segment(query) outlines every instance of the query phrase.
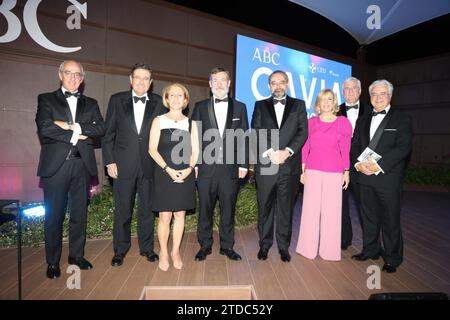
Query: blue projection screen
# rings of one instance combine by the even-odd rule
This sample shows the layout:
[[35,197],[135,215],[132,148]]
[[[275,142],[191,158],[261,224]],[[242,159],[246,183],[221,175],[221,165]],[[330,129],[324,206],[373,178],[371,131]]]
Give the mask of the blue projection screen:
[[250,122],[253,111],[255,101],[268,98],[270,94],[268,86],[268,77],[274,70],[283,70],[288,74],[290,86],[288,93],[291,97],[305,100],[308,117],[314,116],[314,104],[318,93],[325,88],[332,89],[337,96],[339,105],[343,102],[342,91],[343,80],[351,76],[351,66],[320,57],[267,42],[240,35],[237,35],[236,58],[236,76],[235,87],[236,99],[246,104]]

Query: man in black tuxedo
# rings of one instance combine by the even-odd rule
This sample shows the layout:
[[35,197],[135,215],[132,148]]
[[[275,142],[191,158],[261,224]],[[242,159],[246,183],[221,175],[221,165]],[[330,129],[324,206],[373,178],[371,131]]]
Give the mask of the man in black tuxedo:
[[[397,267],[403,262],[403,245],[400,221],[401,198],[406,161],[411,151],[413,136],[411,118],[407,115],[395,109],[390,105],[393,89],[392,84],[386,80],[377,80],[370,85],[369,90],[373,111],[359,122],[355,131],[352,144],[351,157],[359,176],[357,181],[360,185],[360,205],[363,233],[363,248],[361,253],[353,256],[352,258],[359,261],[364,261],[368,259],[378,259],[381,254],[385,263],[382,270],[389,273],[395,272]],[[368,147],[382,157],[375,163],[369,160],[357,159]],[[381,248],[380,229],[382,237],[384,249]]]
[[106,118],[106,133],[102,141],[103,159],[110,177],[114,179],[113,189],[115,204],[113,239],[114,255],[111,262],[111,266],[120,266],[131,245],[131,222],[136,193],[138,197],[137,218],[138,222],[137,231],[140,254],[152,262],[156,261],[160,258],[154,251],[154,214],[151,209],[151,192],[154,163],[148,152],[150,126],[155,117],[166,112],[160,96],[149,91],[152,81],[152,70],[148,64],[135,64],[129,75],[132,90],[117,93],[111,96],[108,107]]
[[[217,199],[220,203],[220,222],[219,226],[220,246],[220,254],[225,255],[232,260],[241,260],[241,256],[233,249],[234,243],[235,209],[240,180],[246,176],[248,168],[245,143],[245,134],[248,129],[248,118],[245,104],[231,98],[228,94],[231,81],[229,71],[216,66],[210,73],[209,83],[212,93],[211,98],[196,103],[192,115],[192,120],[198,121],[198,128],[201,128],[200,143],[203,158],[197,167],[198,171],[197,184],[200,204],[197,231],[197,235],[200,248],[195,257],[196,262],[205,260],[207,255],[211,254],[211,250],[213,242],[213,220],[214,210]],[[211,144],[206,141],[211,141],[210,134],[214,137]],[[213,143],[218,148],[210,148]]]
[[47,277],[51,279],[61,276],[59,264],[62,247],[62,229],[67,204],[70,212],[69,233],[69,252],[68,263],[76,265],[82,269],[91,269],[93,265],[84,258],[84,249],[86,237],[87,207],[90,178],[97,175],[97,169],[92,138],[97,138],[103,136],[105,131],[104,123],[96,100],[85,96],[78,91],[80,86],[84,79],[84,73],[81,63],[70,60],[62,63],[59,69],[59,77],[61,81],[61,87],[56,91],[39,95],[36,122],[41,143],[41,151],[37,175],[42,178],[44,193],[44,200],[46,208],[44,229],[47,266]]
[[[339,107],[338,115],[347,117],[351,124],[353,132],[354,132],[357,122],[370,110],[365,104],[360,101],[361,89],[361,84],[360,80],[354,77],[348,77],[343,84],[343,93],[345,101]],[[343,197],[342,202],[342,221],[341,244],[341,249],[346,250],[352,243],[353,234],[350,213],[349,196],[352,192],[359,212],[359,186],[357,182],[358,173],[352,165],[350,171],[350,183],[348,188],[342,192]]]
[[293,210],[299,186],[299,178],[301,170],[301,149],[307,138],[308,130],[306,110],[304,101],[286,96],[289,85],[288,75],[284,72],[277,69],[269,77],[269,87],[272,97],[255,103],[251,127],[257,137],[257,163],[255,167],[255,175],[259,210],[258,221],[259,244],[260,248],[257,257],[261,260],[266,260],[269,250],[273,243],[274,222],[276,214],[276,238],[282,262],[290,262],[289,246],[291,239]]

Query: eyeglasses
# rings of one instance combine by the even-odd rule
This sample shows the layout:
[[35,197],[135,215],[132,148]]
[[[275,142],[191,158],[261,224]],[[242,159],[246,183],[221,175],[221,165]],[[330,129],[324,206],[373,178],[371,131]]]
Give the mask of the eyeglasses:
[[370,96],[373,97],[380,97],[384,98],[388,96],[389,96],[389,94],[385,92],[381,92],[383,93],[377,93],[379,94],[374,93],[370,93]]
[[343,90],[346,91],[360,91],[360,88],[358,87],[344,87]]
[[271,84],[269,85],[273,86],[282,85],[286,85],[287,83],[286,81],[282,81],[278,82],[273,81],[269,83]]
[[133,79],[140,81],[140,80],[145,81],[149,81],[152,79],[149,77],[145,77],[133,76]]
[[73,76],[77,79],[81,79],[83,76],[83,74],[79,72],[73,72],[66,70],[62,72],[67,78],[69,78]]

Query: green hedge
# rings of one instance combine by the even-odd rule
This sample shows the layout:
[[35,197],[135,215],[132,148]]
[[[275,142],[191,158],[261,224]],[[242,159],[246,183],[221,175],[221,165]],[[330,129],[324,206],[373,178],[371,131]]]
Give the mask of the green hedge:
[[445,186],[450,188],[450,164],[431,167],[411,167],[407,168],[405,176],[405,183],[408,184],[424,185]]
[[[88,211],[87,236],[88,239],[110,238],[112,234],[114,210],[114,204],[111,187],[104,187],[102,192],[92,198]],[[243,228],[256,225],[257,219],[257,205],[255,184],[247,184],[241,188],[239,193],[236,208],[236,228]],[[45,219],[28,219],[24,218],[22,228],[22,240],[24,246],[36,246],[43,243],[44,239],[43,223]],[[16,222],[10,222],[0,226],[0,247],[11,247],[16,245]],[[185,226],[185,231],[191,231],[196,230],[197,218],[197,214],[187,215]],[[217,229],[219,218],[219,206],[215,207],[214,228]],[[132,221],[132,234],[136,235],[136,207]],[[68,216],[64,222],[64,238],[68,237]]]

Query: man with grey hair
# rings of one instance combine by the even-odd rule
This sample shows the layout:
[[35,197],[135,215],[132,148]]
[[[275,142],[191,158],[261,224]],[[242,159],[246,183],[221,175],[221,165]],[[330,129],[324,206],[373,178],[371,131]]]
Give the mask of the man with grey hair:
[[83,95],[79,89],[84,79],[84,72],[81,64],[76,61],[70,60],[62,62],[59,69],[59,78],[62,86],[56,91],[39,95],[36,122],[41,143],[41,151],[37,175],[42,178],[44,193],[44,200],[46,207],[44,230],[45,234],[45,246],[47,265],[47,277],[53,279],[60,276],[60,269],[59,265],[62,247],[63,223],[65,216],[67,206],[70,214],[69,229],[69,252],[68,263],[76,265],[81,269],[92,269],[91,263],[84,258],[84,249],[86,237],[87,207],[90,178],[97,175],[97,169],[92,138],[102,137],[106,129],[96,100]]
[[[401,196],[405,169],[407,160],[412,148],[413,135],[411,117],[393,108],[390,103],[392,98],[393,88],[392,84],[386,80],[377,80],[370,85],[369,90],[373,110],[359,122],[354,133],[351,154],[351,158],[358,173],[358,179],[361,194],[360,201],[363,235],[363,248],[361,253],[351,257],[355,260],[362,261],[370,259],[378,259],[380,255],[384,258],[383,272],[394,273],[403,260],[403,245],[400,221]],[[373,157],[361,158],[363,152],[374,152],[382,157],[375,161]],[[380,231],[383,242],[384,249],[381,244]]]
[[[338,116],[341,115],[348,119],[352,126],[352,132],[354,132],[357,123],[369,110],[368,106],[360,101],[361,89],[361,84],[360,80],[354,77],[348,77],[343,84],[343,93],[345,101],[339,107]],[[350,167],[350,183],[348,188],[342,192],[343,199],[342,200],[342,219],[341,242],[341,249],[346,250],[352,243],[353,234],[350,216],[350,204],[349,206],[350,198],[349,196],[352,192],[359,213],[359,186],[357,182],[358,173],[354,167]]]
[[[199,199],[199,213],[197,231],[197,236],[200,248],[195,257],[195,261],[203,261],[212,252],[213,238],[213,220],[215,204],[219,199],[220,209],[219,235],[220,241],[220,254],[225,255],[231,260],[242,260],[241,256],[234,250],[235,236],[235,210],[239,186],[239,179],[243,179],[247,173],[248,164],[245,158],[240,164],[239,157],[241,147],[238,143],[238,139],[231,133],[244,132],[248,131],[248,121],[246,105],[230,97],[229,90],[231,81],[229,71],[221,67],[215,67],[210,71],[209,82],[212,96],[208,99],[196,103],[192,115],[192,120],[197,121],[203,132],[200,136],[200,149],[203,155],[203,162],[198,164],[198,174],[197,183]],[[214,141],[218,141],[218,151],[211,154],[210,161],[206,159],[209,154],[208,150],[210,146],[207,132],[214,133]]]

